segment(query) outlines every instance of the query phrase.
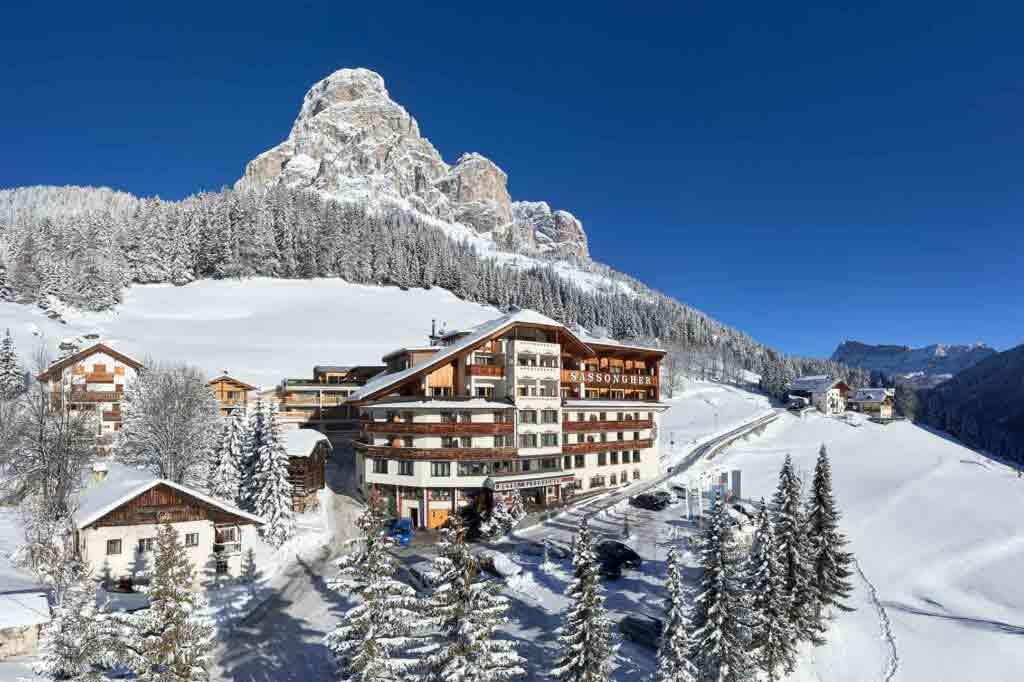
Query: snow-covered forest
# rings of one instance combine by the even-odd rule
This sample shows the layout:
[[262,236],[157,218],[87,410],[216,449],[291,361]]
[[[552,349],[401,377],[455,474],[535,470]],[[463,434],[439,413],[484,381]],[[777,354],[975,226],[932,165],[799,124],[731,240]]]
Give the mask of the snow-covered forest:
[[593,273],[608,286],[583,284],[534,253],[527,267],[511,267],[505,260],[478,253],[472,243],[452,238],[436,222],[402,206],[335,201],[313,192],[275,188],[265,193],[229,191],[198,194],[178,202],[137,198],[105,188],[34,187],[0,191],[0,298],[47,305],[53,298],[86,310],[104,310],[119,303],[124,287],[134,283],[172,283],[180,286],[196,280],[261,276],[296,279],[336,276],[354,283],[447,289],[464,299],[507,309],[512,306],[535,309],[554,318],[623,339],[644,339],[684,350],[713,349],[725,364],[773,377],[827,372],[857,384],[866,383],[866,375],[829,360],[785,357],[740,332],[603,265],[585,259],[572,263],[575,272]]

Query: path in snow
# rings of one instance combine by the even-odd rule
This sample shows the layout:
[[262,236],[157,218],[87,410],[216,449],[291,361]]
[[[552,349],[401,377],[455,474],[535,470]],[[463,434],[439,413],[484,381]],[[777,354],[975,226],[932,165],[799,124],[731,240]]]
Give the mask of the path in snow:
[[864,573],[859,561],[855,557],[853,561],[857,573],[861,580],[867,585],[871,601],[875,607],[879,620],[879,625],[882,637],[887,642],[890,652],[887,667],[882,682],[890,682],[895,676],[899,668],[899,656],[890,618],[884,605],[879,599],[877,589]]

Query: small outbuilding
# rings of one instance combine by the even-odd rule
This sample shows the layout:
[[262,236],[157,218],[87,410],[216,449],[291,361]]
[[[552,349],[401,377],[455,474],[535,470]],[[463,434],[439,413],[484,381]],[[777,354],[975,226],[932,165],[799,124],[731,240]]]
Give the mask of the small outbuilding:
[[301,513],[319,506],[318,492],[325,488],[325,473],[326,461],[332,448],[329,438],[324,434],[312,429],[295,428],[284,431],[285,445],[289,458],[289,477],[292,488],[293,510]]

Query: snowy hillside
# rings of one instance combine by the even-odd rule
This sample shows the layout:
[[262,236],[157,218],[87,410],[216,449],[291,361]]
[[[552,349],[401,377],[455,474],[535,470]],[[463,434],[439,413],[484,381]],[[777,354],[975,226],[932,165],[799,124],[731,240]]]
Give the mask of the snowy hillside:
[[[1024,483],[1012,469],[980,456],[953,441],[907,423],[855,426],[813,415],[802,421],[786,414],[761,437],[739,443],[715,460],[717,464],[742,467],[745,497],[768,496],[776,487],[778,470],[785,455],[791,452],[798,471],[811,472],[819,445],[826,443],[832,459],[835,490],[845,516],[842,524],[866,577],[877,591],[881,613],[871,604],[868,583],[858,579],[855,603],[859,610],[835,623],[828,646],[804,652],[796,680],[879,680],[891,664],[897,665],[896,681],[1018,680],[1024,661],[1021,637],[1024,633],[1024,586],[1019,577],[1024,561],[1024,534],[1018,522],[1024,509]],[[888,644],[880,638],[886,617],[891,623],[896,659],[889,660]],[[669,413],[672,421],[681,415]]]
[[375,287],[351,284],[338,279],[282,280],[258,278],[247,280],[207,280],[180,287],[168,285],[138,285],[127,290],[124,302],[108,312],[65,311],[66,325],[52,321],[33,308],[11,303],[0,303],[0,328],[10,328],[22,356],[30,356],[32,349],[44,342],[52,354],[61,339],[94,332],[126,354],[144,359],[184,361],[201,367],[210,377],[226,369],[246,382],[265,387],[275,385],[284,377],[310,377],[313,364],[378,364],[382,354],[404,345],[425,342],[433,318],[452,327],[479,323],[499,314],[492,308],[466,302],[441,289],[403,291],[397,288]]

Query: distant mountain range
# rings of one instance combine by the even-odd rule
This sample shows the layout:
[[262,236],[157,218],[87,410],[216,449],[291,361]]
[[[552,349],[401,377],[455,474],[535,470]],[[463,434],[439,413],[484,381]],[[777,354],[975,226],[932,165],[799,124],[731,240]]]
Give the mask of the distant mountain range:
[[919,348],[897,345],[875,345],[849,340],[841,343],[832,355],[832,359],[847,365],[881,373],[891,378],[933,378],[943,375],[952,376],[996,354],[996,350],[984,344],[962,345],[951,345],[935,344]]

